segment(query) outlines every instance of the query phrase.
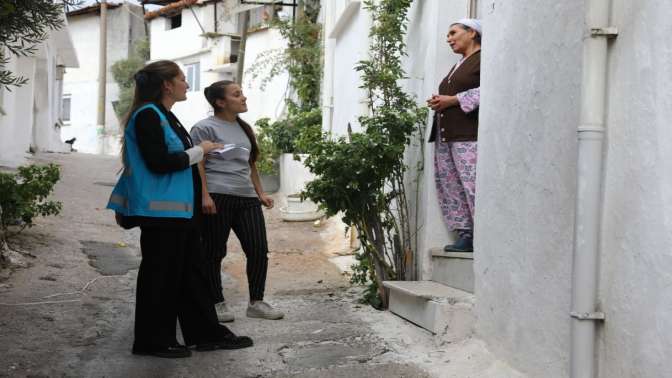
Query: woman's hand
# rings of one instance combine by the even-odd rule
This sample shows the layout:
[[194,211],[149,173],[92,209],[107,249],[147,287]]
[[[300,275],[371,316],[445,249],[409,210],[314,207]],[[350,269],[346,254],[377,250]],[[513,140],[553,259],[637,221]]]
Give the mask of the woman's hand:
[[204,193],[202,196],[202,210],[203,214],[210,215],[216,214],[217,210],[216,211],[216,206],[209,193]]
[[273,208],[274,204],[274,200],[270,197],[264,194],[259,197],[260,201],[265,207],[269,209]]
[[223,145],[219,143],[215,143],[211,141],[207,140],[203,140],[199,145],[203,150],[205,156],[206,155],[211,151],[215,149],[223,148]]
[[435,111],[440,111],[450,107],[459,105],[459,102],[457,96],[442,95],[438,95],[434,94],[427,101],[428,106]]

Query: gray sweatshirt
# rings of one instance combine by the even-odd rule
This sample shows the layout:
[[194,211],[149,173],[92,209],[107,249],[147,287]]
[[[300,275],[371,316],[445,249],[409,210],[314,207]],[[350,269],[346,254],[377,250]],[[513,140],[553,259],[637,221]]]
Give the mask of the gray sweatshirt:
[[251,148],[251,143],[241,126],[236,122],[225,121],[215,116],[211,116],[198,122],[191,130],[190,134],[195,145],[204,140],[209,140],[216,143],[224,144],[229,149],[235,145],[235,151],[230,150],[223,153],[211,152],[206,156],[205,168],[208,192],[245,197],[257,197],[250,177],[249,152]]

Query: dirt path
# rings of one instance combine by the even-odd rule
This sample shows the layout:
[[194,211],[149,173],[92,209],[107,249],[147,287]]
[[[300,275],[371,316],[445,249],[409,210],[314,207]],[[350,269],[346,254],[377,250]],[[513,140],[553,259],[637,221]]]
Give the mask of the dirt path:
[[119,161],[106,157],[79,154],[39,156],[37,160],[58,162],[62,167],[62,179],[56,188],[55,197],[64,204],[61,216],[38,220],[36,227],[27,231],[15,242],[15,246],[30,252],[29,267],[17,270],[0,281],[0,376],[183,377],[290,377],[422,377],[426,374],[414,365],[404,362],[372,328],[369,323],[390,315],[357,304],[358,292],[328,259],[347,250],[341,229],[333,219],[318,228],[309,223],[286,223],[281,221],[276,210],[266,212],[269,235],[270,255],[267,299],[287,313],[283,321],[267,321],[245,318],[244,311],[247,301],[244,258],[234,237],[225,264],[225,293],[238,318],[230,327],[237,333],[249,335],[255,340],[255,347],[244,350],[196,353],[189,359],[169,360],[135,356],[131,354],[135,281],[139,259],[137,230],[125,232],[114,225],[110,211],[103,210]]

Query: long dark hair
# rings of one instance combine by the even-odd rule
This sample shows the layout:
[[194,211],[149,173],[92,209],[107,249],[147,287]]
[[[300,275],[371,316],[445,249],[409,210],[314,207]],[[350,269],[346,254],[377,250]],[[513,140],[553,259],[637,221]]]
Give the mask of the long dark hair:
[[[167,60],[160,60],[147,65],[134,74],[135,88],[133,100],[130,110],[124,118],[122,125],[122,135],[123,135],[134,112],[142,106],[148,103],[160,103],[163,96],[163,85],[165,81],[170,81],[179,76],[181,71],[179,67],[175,62]],[[125,154],[125,138],[122,138],[122,159],[126,167]]]
[[[207,100],[213,108],[216,113],[221,112],[223,109],[216,104],[216,100],[221,99],[225,99],[227,87],[236,83],[229,80],[223,80],[213,83],[204,89],[204,94]],[[247,136],[251,144],[251,149],[249,162],[256,162],[259,154],[259,148],[252,127],[238,116],[236,116],[236,120]]]

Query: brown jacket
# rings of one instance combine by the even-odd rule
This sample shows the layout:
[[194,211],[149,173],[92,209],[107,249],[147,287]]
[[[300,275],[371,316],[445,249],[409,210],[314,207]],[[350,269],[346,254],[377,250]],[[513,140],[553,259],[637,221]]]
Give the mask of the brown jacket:
[[[437,125],[440,131],[441,142],[464,141],[476,141],[478,129],[478,109],[465,114],[459,106],[453,106],[440,111],[435,112],[433,125],[428,142],[432,142],[436,141]],[[452,96],[470,89],[475,88],[480,86],[480,50],[467,58],[457,69],[451,69],[451,73],[455,70],[454,75],[449,74],[444,78],[439,87],[439,94]]]

